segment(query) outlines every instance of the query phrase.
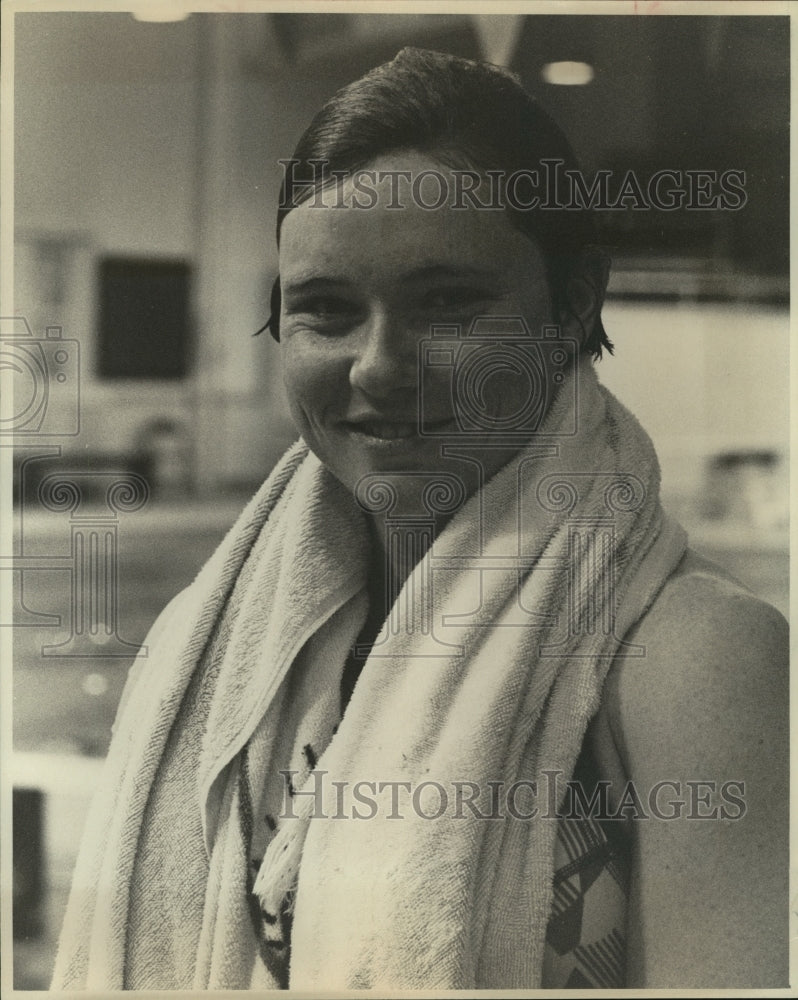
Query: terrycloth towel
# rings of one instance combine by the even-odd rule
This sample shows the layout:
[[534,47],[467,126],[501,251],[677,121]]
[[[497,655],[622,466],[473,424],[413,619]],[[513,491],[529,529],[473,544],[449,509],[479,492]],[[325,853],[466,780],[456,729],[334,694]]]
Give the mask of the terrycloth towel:
[[[579,378],[578,433],[569,437],[568,386],[554,403],[539,437],[458,511],[408,579],[398,601],[406,617],[377,640],[342,721],[301,792],[321,788],[321,797],[300,794],[295,801],[296,820],[284,819],[277,834],[292,860],[284,867],[266,858],[257,885],[265,900],[299,869],[293,922],[290,985],[300,989],[534,987],[540,983],[557,823],[549,819],[489,821],[462,807],[428,819],[456,788],[508,788],[519,779],[544,784],[544,770],[569,778],[589,720],[598,708],[603,679],[626,631],[641,616],[685,552],[685,533],[661,514],[658,465],[650,441],[632,416],[598,382],[586,361],[569,378]],[[288,453],[194,583],[159,622],[117,725],[103,787],[93,805],[76,873],[56,968],[54,988],[242,988],[274,985],[252,932],[247,808],[284,763],[275,751],[288,710],[285,695],[289,669],[322,670],[325,650],[346,648],[362,625],[368,537],[358,505],[301,444]],[[159,983],[125,970],[137,949],[139,969],[158,969],[165,926],[134,906],[144,842],[181,853],[187,862],[168,869],[189,883],[176,892],[171,927],[180,927],[194,964]],[[322,818],[338,812],[337,795],[361,782],[407,782],[401,822],[385,807],[368,820]],[[166,784],[194,817],[193,830],[169,831],[152,803]],[[241,753],[257,735],[257,754]]]

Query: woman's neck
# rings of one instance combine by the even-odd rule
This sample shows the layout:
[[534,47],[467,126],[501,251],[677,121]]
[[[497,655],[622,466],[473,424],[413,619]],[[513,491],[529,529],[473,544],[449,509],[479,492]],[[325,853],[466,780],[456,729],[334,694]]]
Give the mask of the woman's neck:
[[425,555],[444,525],[438,522],[432,527],[428,524],[421,528],[415,526],[410,522],[389,524],[383,515],[377,514],[369,517],[369,532],[371,540],[368,576],[368,585],[371,603],[378,599],[386,615],[415,567]]

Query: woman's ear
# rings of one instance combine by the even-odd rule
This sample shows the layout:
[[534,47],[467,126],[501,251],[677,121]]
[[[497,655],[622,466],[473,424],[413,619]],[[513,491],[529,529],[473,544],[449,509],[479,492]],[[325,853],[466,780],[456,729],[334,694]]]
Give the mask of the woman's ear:
[[610,259],[604,254],[597,251],[585,251],[575,263],[565,283],[564,294],[559,306],[557,319],[564,335],[577,341],[582,350],[590,337],[603,306],[610,270]]
[[267,325],[274,340],[279,342],[280,338],[281,290],[279,272],[273,283],[270,298],[270,317]]
[[281,292],[279,274],[278,274],[273,284],[270,299],[270,315],[268,321],[252,336],[257,336],[269,329],[271,335],[275,341],[280,342],[280,330],[279,326],[281,307]]

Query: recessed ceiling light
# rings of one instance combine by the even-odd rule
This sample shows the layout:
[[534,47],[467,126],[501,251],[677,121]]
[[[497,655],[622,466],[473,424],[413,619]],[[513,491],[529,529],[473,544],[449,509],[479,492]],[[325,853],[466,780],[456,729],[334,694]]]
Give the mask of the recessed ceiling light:
[[549,63],[543,66],[541,74],[545,82],[553,85],[574,86],[586,85],[594,79],[594,68],[588,63],[576,61],[558,61]]
[[156,0],[156,2],[145,2],[134,7],[131,12],[133,17],[138,21],[159,23],[178,22],[186,19],[190,13],[189,7],[175,3],[171,0]]

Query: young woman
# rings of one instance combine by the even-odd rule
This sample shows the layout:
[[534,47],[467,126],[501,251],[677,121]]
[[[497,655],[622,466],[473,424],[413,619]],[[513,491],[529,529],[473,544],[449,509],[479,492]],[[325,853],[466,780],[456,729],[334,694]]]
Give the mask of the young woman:
[[579,169],[564,136],[510,75],[493,67],[430,52],[407,50],[342,91],[318,113],[287,166],[278,225],[280,279],[274,288],[271,331],[280,340],[285,382],[301,441],[289,451],[192,586],[163,612],[129,683],[77,870],[56,970],[55,987],[107,989],[301,988],[770,987],[786,984],[786,640],[782,617],[688,548],[683,530],[660,509],[657,456],[637,420],[598,384],[592,361],[610,346],[599,317],[608,273],[587,211],[559,206],[542,180],[549,169]]

